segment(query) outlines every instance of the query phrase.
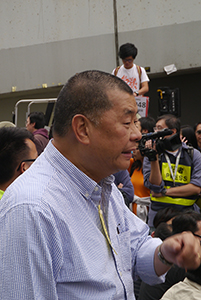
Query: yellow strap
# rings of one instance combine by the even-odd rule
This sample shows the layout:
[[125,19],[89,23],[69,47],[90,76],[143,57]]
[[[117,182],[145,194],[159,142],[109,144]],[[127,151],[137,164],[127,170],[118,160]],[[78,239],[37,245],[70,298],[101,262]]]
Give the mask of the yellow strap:
[[180,198],[174,198],[166,196],[164,197],[157,197],[159,198],[152,197],[152,196],[150,193],[151,199],[151,200],[157,202],[173,204],[177,205],[188,206],[192,206],[195,202],[196,200]]
[[114,74],[116,77],[117,75],[117,74],[120,68],[120,66],[119,66],[115,69]]
[[138,72],[139,78],[140,84],[141,82],[141,72],[142,74],[141,67],[137,65],[136,66]]
[[[141,67],[137,65],[136,66],[138,72],[139,78],[140,84],[141,82],[141,72],[142,74]],[[114,74],[116,77],[117,75],[117,74],[121,66],[119,66],[115,69]]]
[[107,230],[103,216],[103,214],[99,203],[98,208],[99,215],[101,222],[102,226],[106,237],[106,239],[111,247],[117,256],[117,253],[113,247],[112,246],[110,238],[108,233]]

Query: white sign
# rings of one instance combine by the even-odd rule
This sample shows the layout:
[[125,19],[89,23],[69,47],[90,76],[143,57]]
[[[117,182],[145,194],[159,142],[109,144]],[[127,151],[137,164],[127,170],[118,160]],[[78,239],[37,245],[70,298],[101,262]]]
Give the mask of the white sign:
[[148,115],[149,101],[149,97],[138,96],[136,97],[135,97],[138,108],[138,114],[142,117],[146,117]]

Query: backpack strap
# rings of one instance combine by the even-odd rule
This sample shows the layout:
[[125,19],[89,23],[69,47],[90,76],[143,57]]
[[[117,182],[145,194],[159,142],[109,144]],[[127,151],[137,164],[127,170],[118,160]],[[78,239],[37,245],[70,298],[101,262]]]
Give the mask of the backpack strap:
[[141,77],[142,71],[140,66],[136,65],[136,66],[138,73],[140,82],[141,84]]
[[114,74],[116,77],[117,75],[117,74],[120,68],[120,66],[119,66],[115,69]]
[[[142,71],[140,66],[136,65],[136,66],[138,73],[140,81],[141,84],[141,77]],[[121,66],[118,66],[114,71],[114,75],[117,76],[117,74]]]
[[193,147],[188,145],[188,147],[187,152],[191,159],[192,160],[193,160],[194,150],[194,148]]

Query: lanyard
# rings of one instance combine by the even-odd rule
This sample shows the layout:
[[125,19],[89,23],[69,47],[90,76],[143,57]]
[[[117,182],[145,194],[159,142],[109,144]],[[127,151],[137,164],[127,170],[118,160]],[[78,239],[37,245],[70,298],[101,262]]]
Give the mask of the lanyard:
[[106,239],[108,243],[111,247],[117,256],[117,252],[115,250],[112,246],[110,238],[106,227],[104,219],[102,209],[101,211],[100,203],[98,206],[98,211],[101,222],[105,235]]
[[165,153],[165,157],[168,163],[169,168],[171,175],[171,176],[173,180],[173,184],[175,187],[175,181],[178,167],[181,154],[181,150],[180,150],[176,158],[176,160],[174,174],[173,173],[173,172],[170,160],[168,155],[166,154],[168,153]]

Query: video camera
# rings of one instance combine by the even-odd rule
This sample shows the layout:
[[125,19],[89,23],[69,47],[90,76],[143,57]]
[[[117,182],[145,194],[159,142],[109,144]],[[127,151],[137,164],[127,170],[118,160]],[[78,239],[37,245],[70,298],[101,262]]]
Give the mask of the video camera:
[[[181,147],[181,142],[179,133],[172,135],[173,132],[171,129],[165,128],[165,129],[155,132],[147,133],[149,134],[144,134],[139,142],[139,149],[142,156],[146,156],[148,157],[150,161],[152,161],[156,160],[156,154],[160,154],[165,152],[165,150],[170,151],[174,151]],[[156,149],[156,150],[145,147],[145,145],[148,140],[152,140],[152,146],[154,141]],[[170,137],[164,139],[164,137],[170,135],[171,135]]]

